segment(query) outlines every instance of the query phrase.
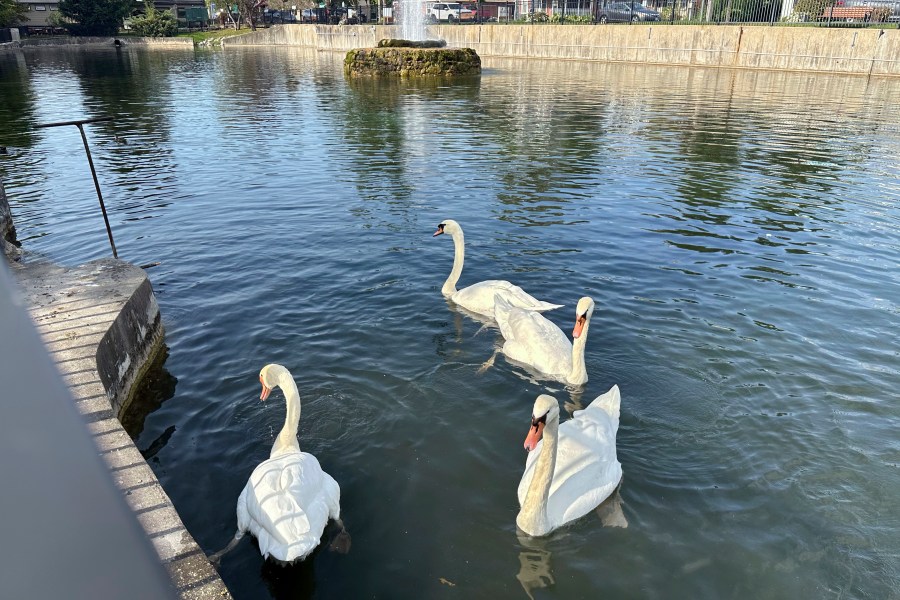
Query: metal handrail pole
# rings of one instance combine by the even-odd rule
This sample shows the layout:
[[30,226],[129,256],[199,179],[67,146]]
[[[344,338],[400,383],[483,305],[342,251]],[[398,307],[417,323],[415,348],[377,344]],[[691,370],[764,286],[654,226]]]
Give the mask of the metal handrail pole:
[[41,124],[34,126],[37,128],[48,128],[73,125],[77,127],[80,133],[86,153],[102,214],[114,258],[118,258],[117,251],[114,241],[112,232],[97,176],[89,146],[83,127],[84,124],[112,121],[114,117],[97,117],[97,118]]
[[76,124],[82,138],[88,161],[104,221],[109,240],[114,258],[118,258],[117,251],[114,241],[107,213],[92,158],[87,139],[82,124]]

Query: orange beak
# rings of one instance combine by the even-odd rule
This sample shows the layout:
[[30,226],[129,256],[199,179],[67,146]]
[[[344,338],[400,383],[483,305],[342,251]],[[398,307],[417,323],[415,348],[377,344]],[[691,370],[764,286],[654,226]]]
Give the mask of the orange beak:
[[443,228],[439,228],[433,235],[433,237],[435,237],[444,233]]
[[542,433],[544,428],[544,422],[536,422],[531,427],[524,443],[524,448],[529,452],[533,451],[542,437]]
[[577,318],[572,334],[575,339],[579,338],[581,336],[584,326],[586,322],[586,316],[582,315]]
[[262,379],[262,376],[260,376],[260,382],[262,385],[262,390],[260,396],[260,401],[265,401],[268,397],[272,389],[266,386]]

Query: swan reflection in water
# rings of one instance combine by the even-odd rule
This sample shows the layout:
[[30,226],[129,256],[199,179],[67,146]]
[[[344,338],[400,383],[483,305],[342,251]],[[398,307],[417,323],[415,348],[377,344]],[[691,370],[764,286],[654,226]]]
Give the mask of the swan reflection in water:
[[[517,536],[522,549],[518,555],[520,567],[516,577],[526,594],[531,600],[535,600],[533,592],[539,589],[547,588],[555,584],[551,562],[552,553],[550,549],[551,544],[560,538],[566,537],[566,533],[556,536],[537,538],[529,536],[518,529]],[[622,501],[620,493],[621,481],[615,492],[595,509],[594,512],[604,527],[627,528],[628,523],[622,508]]]

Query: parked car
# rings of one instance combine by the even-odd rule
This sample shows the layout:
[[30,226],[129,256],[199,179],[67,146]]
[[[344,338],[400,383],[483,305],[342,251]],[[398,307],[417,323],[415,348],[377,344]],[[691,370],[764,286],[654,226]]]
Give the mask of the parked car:
[[360,23],[356,15],[356,11],[343,7],[339,7],[329,11],[328,22],[331,24],[351,25]]
[[427,19],[433,23],[440,21],[446,21],[450,22],[461,21],[467,21],[472,22],[475,18],[475,12],[465,7],[460,3],[434,3],[428,10]]
[[266,9],[264,12],[264,21],[272,23],[296,23],[297,21],[296,17],[292,11],[288,10],[272,10]]
[[597,19],[600,23],[615,22],[619,22],[660,21],[660,13],[654,10],[645,7],[641,4],[637,2],[611,2],[598,9]]

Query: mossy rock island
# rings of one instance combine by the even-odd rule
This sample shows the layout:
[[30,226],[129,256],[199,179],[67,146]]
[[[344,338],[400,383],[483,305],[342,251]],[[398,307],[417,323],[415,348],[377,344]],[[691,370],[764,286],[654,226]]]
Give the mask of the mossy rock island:
[[377,48],[366,48],[350,50],[347,54],[344,63],[345,73],[349,76],[379,76],[383,75],[405,77],[478,75],[481,71],[481,59],[472,48],[445,48],[446,42],[438,41],[411,42],[407,40],[386,39],[379,42]]

